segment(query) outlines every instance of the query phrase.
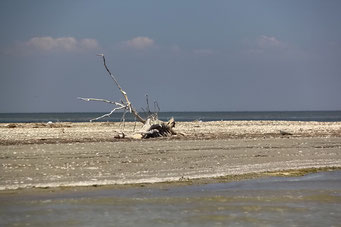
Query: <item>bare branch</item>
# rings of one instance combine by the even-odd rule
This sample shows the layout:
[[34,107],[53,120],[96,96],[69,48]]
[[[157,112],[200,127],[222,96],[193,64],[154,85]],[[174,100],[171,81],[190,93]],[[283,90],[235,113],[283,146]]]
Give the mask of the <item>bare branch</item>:
[[111,72],[107,66],[106,64],[106,60],[104,54],[98,54],[96,55],[102,57],[104,66],[106,70],[109,74],[110,76],[114,81],[117,87],[118,87],[122,94],[126,94],[121,87],[118,82],[116,78]]
[[157,101],[154,101],[154,110],[157,114],[158,113],[160,112],[160,108]]
[[78,99],[80,99],[84,101],[99,101],[108,103],[120,106],[124,106],[120,103],[115,102],[108,100],[104,99],[92,98],[86,98],[78,97]]
[[109,113],[105,114],[101,116],[90,120],[90,122],[101,119],[105,117],[108,117],[112,115],[116,110],[120,110],[125,108],[125,106],[121,106],[123,107],[118,107],[114,109]]
[[127,94],[121,87],[118,82],[116,78],[111,72],[108,67],[107,67],[105,58],[104,54],[100,54],[96,55],[102,57],[104,66],[106,70],[109,74],[110,76],[114,81],[116,85],[120,91],[123,96],[125,100],[125,104],[126,106],[129,110],[129,112],[133,114],[138,120],[144,124],[146,121],[147,120],[143,119],[133,107],[131,103],[128,98]]
[[120,122],[119,126],[120,124],[120,128],[122,124],[124,126],[122,127],[124,130],[125,124],[125,116],[127,112],[127,110],[125,110],[121,118]]
[[144,95],[146,96],[146,100],[147,108],[146,106],[148,114],[151,114],[149,103],[149,101],[148,94]]

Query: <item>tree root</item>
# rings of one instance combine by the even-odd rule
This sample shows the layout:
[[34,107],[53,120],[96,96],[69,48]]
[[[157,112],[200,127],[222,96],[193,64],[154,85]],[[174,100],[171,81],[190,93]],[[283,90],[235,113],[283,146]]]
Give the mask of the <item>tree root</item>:
[[172,118],[167,122],[166,123],[159,120],[154,121],[150,121],[149,118],[143,128],[144,128],[148,129],[146,131],[141,133],[143,139],[159,137],[166,137],[174,135],[176,135],[176,132],[172,129],[175,127],[175,123],[174,118]]

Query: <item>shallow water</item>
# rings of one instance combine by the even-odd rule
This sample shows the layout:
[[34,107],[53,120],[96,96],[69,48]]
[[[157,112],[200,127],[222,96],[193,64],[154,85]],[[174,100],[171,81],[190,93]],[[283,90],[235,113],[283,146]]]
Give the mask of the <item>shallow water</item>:
[[63,193],[30,194],[20,193],[16,196],[0,194],[0,226],[151,226],[234,226],[319,226],[338,226],[341,222],[341,171],[314,173],[301,177],[273,177],[235,182],[188,186],[152,187],[140,187],[125,189],[103,189],[83,191],[67,191]]

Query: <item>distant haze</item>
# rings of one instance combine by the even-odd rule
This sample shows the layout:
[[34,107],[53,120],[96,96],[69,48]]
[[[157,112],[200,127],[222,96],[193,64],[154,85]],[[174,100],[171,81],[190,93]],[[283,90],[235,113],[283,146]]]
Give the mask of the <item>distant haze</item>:
[[96,54],[104,52],[109,67],[115,75],[137,109],[145,106],[145,94],[149,95],[151,101],[157,100],[162,111],[211,111],[304,110],[341,110],[341,0],[291,0],[281,1],[265,0],[205,1],[201,0],[175,1],[118,1],[104,0],[100,1],[62,0],[57,1],[35,0],[30,1],[2,0],[0,4],[0,112],[101,112],[110,110],[112,106],[102,103],[89,103],[77,99],[77,97],[90,97],[103,98],[119,101],[122,97],[105,70],[101,60]]

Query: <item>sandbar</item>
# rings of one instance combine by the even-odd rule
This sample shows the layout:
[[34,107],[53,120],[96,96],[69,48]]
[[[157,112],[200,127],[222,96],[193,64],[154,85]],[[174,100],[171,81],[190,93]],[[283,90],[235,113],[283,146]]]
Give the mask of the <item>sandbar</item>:
[[[280,173],[284,176],[291,171],[306,170],[313,171],[317,169],[341,169],[341,122],[308,122],[286,121],[229,121],[197,122],[178,122],[175,128],[179,134],[170,138],[161,138],[140,140],[128,139],[118,139],[115,135],[123,130],[127,134],[137,131],[139,126],[132,122],[128,122],[123,125],[115,122],[79,123],[60,122],[51,124],[37,123],[0,124],[0,190],[4,191],[21,189],[66,187],[144,184],[168,182],[206,182],[213,179],[227,179],[231,176],[249,176],[253,174]],[[283,131],[290,133],[283,136]]]

